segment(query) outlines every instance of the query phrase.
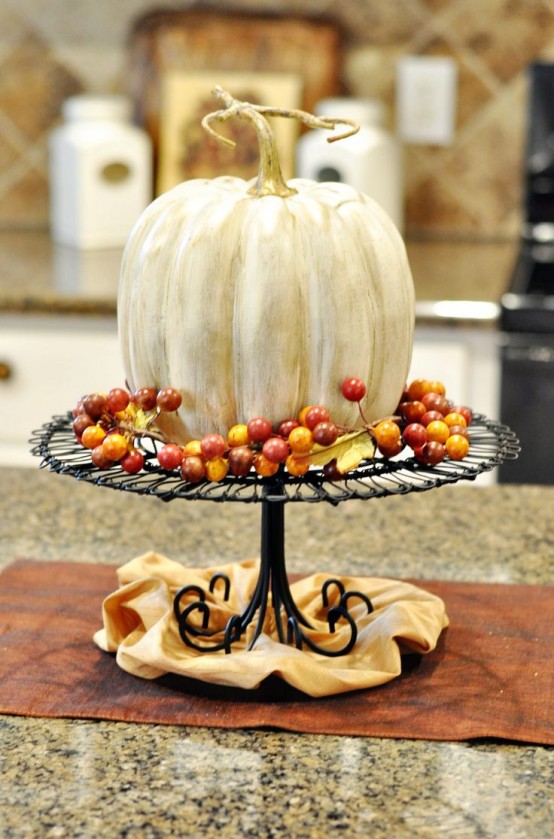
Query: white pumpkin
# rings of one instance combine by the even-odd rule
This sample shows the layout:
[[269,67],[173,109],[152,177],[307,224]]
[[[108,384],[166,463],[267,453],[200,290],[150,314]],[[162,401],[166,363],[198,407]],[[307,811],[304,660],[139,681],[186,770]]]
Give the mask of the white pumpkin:
[[[129,386],[176,387],[183,395],[182,406],[164,429],[177,443],[211,432],[225,433],[233,424],[263,415],[275,423],[294,416],[307,404],[325,404],[336,422],[350,426],[359,420],[358,409],[340,394],[340,383],[353,375],[368,383],[363,408],[368,421],[393,413],[406,380],[411,357],[414,319],[414,289],[403,241],[387,214],[370,198],[343,184],[282,179],[274,144],[265,119],[255,107],[226,97],[229,110],[256,123],[261,143],[261,171],[255,183],[232,177],[189,180],[160,196],[144,212],[131,232],[122,263],[118,307],[120,339]],[[226,119],[229,114],[225,109],[210,117]]]

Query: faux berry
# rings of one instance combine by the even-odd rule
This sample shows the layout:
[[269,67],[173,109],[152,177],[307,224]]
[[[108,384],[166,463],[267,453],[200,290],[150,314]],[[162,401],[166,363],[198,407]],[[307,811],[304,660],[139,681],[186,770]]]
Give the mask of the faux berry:
[[94,420],[98,419],[106,409],[106,398],[102,394],[94,393],[87,396],[83,399],[82,406],[85,412]]
[[435,441],[429,441],[422,447],[416,450],[414,454],[417,461],[423,464],[432,466],[442,462],[445,456],[446,450],[444,445]]
[[249,443],[248,429],[246,424],[239,423],[232,426],[227,433],[227,441],[230,447],[244,446]]
[[125,455],[128,450],[128,439],[122,434],[115,432],[106,436],[103,442],[103,448],[106,455],[113,461],[118,461]]
[[468,439],[464,436],[460,434],[454,434],[447,439],[445,445],[446,453],[453,461],[461,460],[465,458],[469,451],[470,445]]
[[304,425],[312,431],[315,427],[315,426],[322,422],[329,422],[330,418],[329,412],[327,408],[319,405],[315,405],[310,407],[306,413],[304,419]]
[[270,421],[264,417],[257,417],[250,420],[247,424],[248,436],[250,440],[255,443],[262,443],[270,437],[272,433],[272,426]]
[[301,425],[291,431],[288,440],[289,445],[292,451],[296,453],[306,453],[310,451],[313,446],[313,433],[306,427]]
[[421,401],[425,406],[428,411],[437,411],[444,416],[449,412],[449,403],[445,396],[437,393],[431,392],[422,395]]
[[274,436],[266,440],[263,445],[262,450],[263,455],[270,461],[278,464],[285,461],[290,453],[290,449],[287,441],[280,437]]
[[222,457],[217,457],[210,460],[206,464],[206,478],[212,482],[219,482],[223,480],[227,474],[229,469],[227,460]]
[[247,446],[244,445],[231,448],[228,454],[228,463],[230,472],[237,477],[243,477],[249,473],[254,460],[254,452]]
[[157,455],[158,462],[163,469],[170,471],[178,468],[181,464],[184,456],[182,448],[176,444],[169,443],[162,446]]
[[135,474],[141,471],[144,465],[145,459],[141,452],[135,449],[131,449],[120,459],[120,465],[124,471],[130,474]]
[[129,404],[130,400],[130,395],[128,391],[122,388],[113,388],[108,393],[106,397],[106,407],[108,411],[114,414],[123,411],[125,411]]
[[323,468],[323,473],[326,479],[330,481],[336,481],[344,479],[345,475],[339,471],[336,458],[332,460],[325,464]]
[[309,468],[309,464],[306,459],[301,459],[297,458],[294,454],[290,454],[287,458],[285,464],[288,471],[291,475],[298,477],[303,475],[307,472]]
[[224,453],[227,447],[227,444],[225,440],[221,435],[213,433],[214,434],[208,434],[203,437],[201,441],[201,453],[207,460],[219,457]]
[[293,429],[299,427],[300,423],[294,419],[288,419],[280,423],[278,427],[277,434],[283,438],[287,439]]
[[343,380],[341,387],[341,393],[346,399],[352,402],[358,402],[362,400],[366,394],[367,390],[366,384],[360,379],[356,377],[351,377]]
[[166,387],[158,391],[156,399],[157,408],[165,412],[174,412],[182,405],[182,398],[181,394],[176,388]]
[[133,396],[133,400],[138,407],[145,411],[153,410],[156,407],[157,393],[155,389],[150,387],[141,387],[134,392]]
[[335,442],[338,436],[338,429],[335,423],[325,421],[317,424],[312,432],[314,442],[324,446],[330,446]]
[[180,470],[183,479],[188,482],[194,483],[203,479],[206,475],[206,465],[204,461],[201,457],[193,455],[183,459]]

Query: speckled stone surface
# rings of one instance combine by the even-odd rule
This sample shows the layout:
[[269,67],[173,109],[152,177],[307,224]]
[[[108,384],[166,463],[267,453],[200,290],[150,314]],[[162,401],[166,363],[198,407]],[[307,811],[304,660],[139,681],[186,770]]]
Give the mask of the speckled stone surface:
[[[439,836],[543,839],[551,835],[554,822],[554,752],[549,748],[490,742],[454,743],[305,735],[259,730],[242,731],[0,716],[0,836],[4,839],[26,837],[129,837],[136,839],[185,836],[320,837],[334,834],[392,839]],[[474,581],[552,583],[554,574],[554,487],[478,487],[470,484],[368,502],[352,501],[333,509],[326,504],[288,504],[286,510],[287,565],[291,571],[333,570],[343,572]],[[208,565],[256,555],[259,547],[259,506],[181,501],[169,503],[78,483],[72,478],[35,470],[0,469],[0,563],[3,567],[18,556],[120,564],[151,547],[189,564]]]

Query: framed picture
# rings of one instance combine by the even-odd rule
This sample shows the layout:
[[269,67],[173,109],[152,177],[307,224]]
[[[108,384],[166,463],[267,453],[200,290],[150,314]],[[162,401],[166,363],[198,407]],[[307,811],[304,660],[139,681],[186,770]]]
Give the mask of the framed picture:
[[[193,72],[176,71],[164,74],[161,81],[159,152],[157,171],[156,193],[161,194],[184,180],[195,178],[211,178],[223,175],[231,175],[249,180],[257,175],[259,158],[257,137],[254,128],[244,120],[231,119],[227,122],[213,125],[219,133],[235,141],[236,145],[232,148],[212,137],[202,127],[201,122],[204,116],[222,107],[211,91],[217,85],[224,88],[235,98],[256,104],[289,109],[302,107],[303,82],[300,76],[294,73],[268,72]],[[282,171],[285,179],[293,178],[295,169],[295,149],[300,130],[298,120],[271,116],[270,121],[277,142]]]

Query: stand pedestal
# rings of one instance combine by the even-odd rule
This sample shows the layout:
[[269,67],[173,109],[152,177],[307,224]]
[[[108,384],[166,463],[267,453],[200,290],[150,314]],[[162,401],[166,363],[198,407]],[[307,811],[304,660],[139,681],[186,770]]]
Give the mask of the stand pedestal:
[[[239,640],[250,624],[257,618],[253,635],[247,648],[251,650],[262,631],[269,604],[269,592],[279,641],[288,644],[294,643],[301,650],[304,644],[314,651],[327,656],[347,655],[356,643],[357,633],[356,623],[348,611],[348,602],[353,598],[364,601],[369,614],[373,609],[371,602],[365,594],[357,591],[346,591],[340,580],[332,578],[326,580],[321,590],[322,606],[327,609],[327,618],[330,633],[334,634],[336,623],[342,618],[350,624],[350,639],[339,649],[329,650],[311,640],[305,629],[314,629],[294,602],[289,585],[286,570],[284,536],[284,500],[269,500],[280,487],[266,487],[262,501],[261,530],[261,550],[259,576],[254,593],[248,605],[241,615],[234,615],[227,623],[223,632],[223,640],[208,643],[214,635],[221,636],[221,630],[210,628],[210,608],[205,599],[205,592],[198,586],[185,586],[177,592],[174,602],[174,610],[182,640],[189,646],[200,651],[214,651],[223,649],[230,654],[232,644]],[[209,592],[214,593],[221,580],[224,586],[223,601],[229,600],[230,579],[219,572],[209,582]],[[339,597],[338,605],[329,606],[329,588],[337,589]],[[202,618],[200,627],[190,619],[195,613]],[[183,608],[183,602],[192,596],[194,600]],[[198,639],[205,639],[204,643],[198,643]]]

